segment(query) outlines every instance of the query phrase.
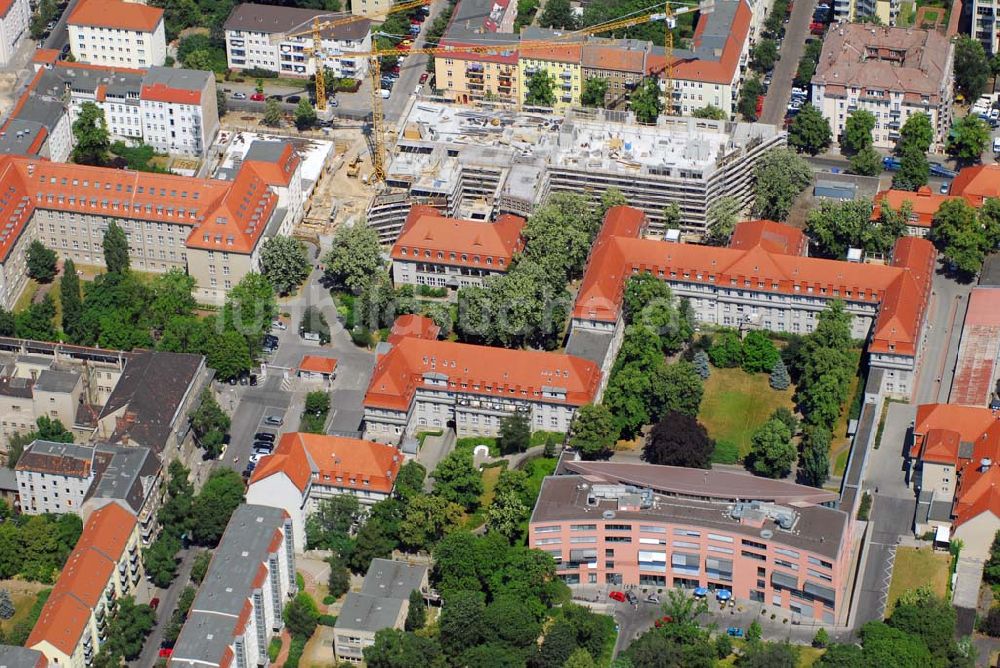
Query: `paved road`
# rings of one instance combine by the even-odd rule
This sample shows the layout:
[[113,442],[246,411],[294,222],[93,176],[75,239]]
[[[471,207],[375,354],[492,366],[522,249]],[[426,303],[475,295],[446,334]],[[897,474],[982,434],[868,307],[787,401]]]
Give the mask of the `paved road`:
[[948,400],[968,298],[973,286],[969,284],[960,284],[941,273],[941,262],[933,280],[934,293],[928,315],[929,329],[920,364],[914,403],[944,402]]
[[[849,160],[838,153],[832,151],[827,153],[816,156],[803,156],[815,170],[822,171],[829,171],[838,170],[842,172],[846,170],[849,166]],[[931,176],[928,181],[928,185],[934,193],[940,192],[940,188],[943,183],[952,181],[950,178],[946,178]],[[883,186],[888,188],[888,184],[891,180],[891,172],[885,171],[881,175],[883,178]],[[942,156],[931,155],[930,158],[935,161],[946,162]]]
[[68,29],[66,25],[67,20],[76,7],[78,0],[71,0],[59,18],[56,26],[45,40],[45,48],[60,50],[69,42]]
[[160,598],[156,618],[156,624],[145,642],[143,650],[138,660],[129,664],[138,668],[143,668],[155,665],[165,630],[176,607],[181,592],[189,583],[191,570],[195,556],[200,552],[202,548],[192,548],[180,552],[178,556],[181,560],[175,579],[166,590],[156,589],[153,595]]
[[804,0],[800,0],[794,4],[790,19],[785,25],[785,35],[780,54],[780,59],[775,66],[772,77],[772,82],[766,95],[761,118],[761,122],[778,125],[782,124],[790,98],[792,83],[800,59],[804,51],[804,43],[809,31],[809,25],[815,4]]
[[[387,124],[396,123],[399,119],[418,83],[420,77],[426,70],[426,66],[429,56],[425,54],[413,54],[406,57],[404,62],[400,69],[400,76],[393,87],[390,98],[383,103],[383,113]],[[424,28],[414,42],[413,48],[421,48],[425,46],[425,41],[426,29],[431,25],[438,14],[449,5],[442,0],[433,0],[430,9],[430,15],[423,24]],[[428,44],[426,46],[438,46],[435,44]]]

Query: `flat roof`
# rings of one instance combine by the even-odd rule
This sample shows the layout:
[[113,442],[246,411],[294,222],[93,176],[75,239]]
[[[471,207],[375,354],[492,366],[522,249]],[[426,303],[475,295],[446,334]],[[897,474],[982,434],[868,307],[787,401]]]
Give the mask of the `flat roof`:
[[962,329],[957,360],[949,397],[951,403],[971,405],[987,405],[995,388],[996,364],[1000,349],[1000,288],[988,287],[977,287],[971,291],[964,323]]
[[47,369],[40,373],[33,387],[37,391],[61,393],[68,393],[72,391],[80,381],[80,374],[70,371],[64,371]]
[[413,590],[420,590],[427,575],[428,566],[419,564],[413,564],[385,559],[373,559],[365,576],[361,590],[363,594],[385,598],[407,599]]

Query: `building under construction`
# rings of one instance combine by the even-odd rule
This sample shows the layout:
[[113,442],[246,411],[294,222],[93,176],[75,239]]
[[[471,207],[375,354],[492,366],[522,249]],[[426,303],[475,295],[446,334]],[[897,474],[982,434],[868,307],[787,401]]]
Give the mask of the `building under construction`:
[[455,218],[490,220],[502,213],[527,215],[553,192],[587,193],[596,200],[609,188],[619,188],[630,205],[643,209],[651,221],[650,232],[663,234],[663,208],[675,203],[680,207],[682,233],[687,237],[699,237],[706,229],[709,207],[723,196],[736,196],[747,213],[753,198],[753,177],[756,161],[768,150],[785,144],[786,134],[771,125],[661,116],[656,125],[639,125],[630,113],[605,110],[574,109],[561,116],[503,110],[469,110],[431,102],[417,102],[400,125],[387,170],[386,187],[369,203],[368,220],[386,244],[395,240],[412,203],[430,203]]

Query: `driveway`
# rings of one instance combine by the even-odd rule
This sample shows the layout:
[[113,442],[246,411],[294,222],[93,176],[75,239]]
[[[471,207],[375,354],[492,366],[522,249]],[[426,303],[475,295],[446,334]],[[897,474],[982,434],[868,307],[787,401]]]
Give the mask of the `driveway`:
[[809,24],[816,3],[800,0],[794,3],[792,14],[785,26],[785,34],[779,60],[775,65],[772,75],[772,81],[766,94],[760,122],[777,125],[782,124],[790,98],[793,79],[797,70],[799,60],[804,52],[804,43],[809,31]]

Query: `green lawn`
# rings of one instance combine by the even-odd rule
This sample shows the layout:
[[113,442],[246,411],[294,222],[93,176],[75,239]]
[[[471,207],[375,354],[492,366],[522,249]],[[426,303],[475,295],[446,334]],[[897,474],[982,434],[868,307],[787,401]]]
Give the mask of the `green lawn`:
[[742,457],[749,451],[752,434],[776,409],[783,406],[795,410],[792,400],[793,388],[781,391],[770,389],[768,382],[768,374],[749,374],[739,369],[722,369],[712,368],[711,373],[704,385],[704,394],[698,418],[706,427],[710,436],[717,441],[726,441],[736,444]]
[[506,469],[505,465],[486,467],[482,472],[483,488],[483,492],[480,498],[480,503],[475,512],[467,516],[466,521],[466,528],[470,529],[475,529],[481,526],[485,523],[486,512],[493,499],[495,489],[501,473]]
[[913,2],[902,2],[900,8],[896,23],[897,26],[904,27],[911,27],[914,17],[915,11]]
[[885,613],[890,615],[897,599],[905,592],[929,584],[936,595],[944,597],[947,593],[951,555],[946,551],[935,551],[928,547],[917,548],[899,547],[897,549]]
[[497,443],[497,439],[492,437],[475,436],[471,437],[463,437],[456,440],[455,450],[466,450],[471,454],[477,445],[488,445],[490,457],[500,457],[500,452]]

